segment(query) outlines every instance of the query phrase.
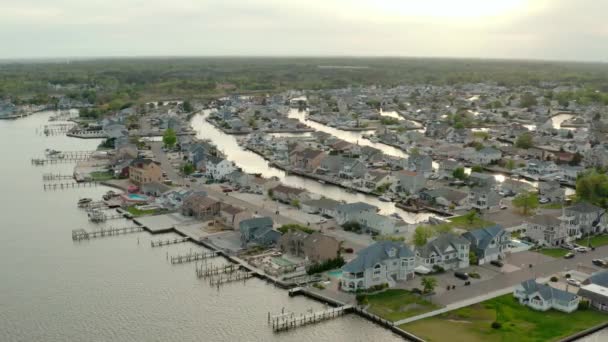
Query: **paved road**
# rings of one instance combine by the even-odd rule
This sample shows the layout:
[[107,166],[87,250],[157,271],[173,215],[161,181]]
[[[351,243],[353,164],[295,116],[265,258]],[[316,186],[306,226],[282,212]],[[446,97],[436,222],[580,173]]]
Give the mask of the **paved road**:
[[454,290],[433,297],[432,301],[442,305],[448,305],[467,300],[493,292],[512,287],[525,280],[533,278],[544,278],[556,273],[576,269],[579,264],[588,267],[592,266],[591,261],[594,259],[608,257],[608,246],[602,246],[591,252],[585,253],[578,253],[575,258],[569,259],[557,258],[553,260],[535,265],[533,268],[523,268],[517,271],[507,273],[503,273],[491,279],[475,283],[469,286],[462,286],[458,287]]
[[194,189],[198,189],[206,191],[210,197],[212,197],[222,202],[235,206],[244,208],[262,215],[272,217],[275,223],[282,225],[285,224],[301,224],[306,225],[306,222],[301,222],[289,217],[282,215],[276,215],[274,212],[250,202],[245,201],[226,194],[208,185],[200,183],[191,183],[186,179],[180,175],[178,171],[172,165],[166,154],[162,149],[162,143],[158,142],[150,142],[151,149],[156,158],[157,161],[161,163],[161,167],[167,174],[168,178],[172,180],[174,184],[184,186],[189,186]]

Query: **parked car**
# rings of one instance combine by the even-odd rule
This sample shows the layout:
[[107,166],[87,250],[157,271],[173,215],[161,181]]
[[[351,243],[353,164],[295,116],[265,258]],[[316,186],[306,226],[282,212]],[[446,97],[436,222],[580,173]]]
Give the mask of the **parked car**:
[[463,272],[457,272],[459,271],[455,272],[454,271],[454,276],[460,279],[465,280],[465,281],[469,279],[469,278],[468,274],[467,274]]
[[508,206],[507,206],[503,204],[501,204],[500,207],[501,210],[505,210],[508,209]]
[[577,280],[570,278],[568,280],[567,278],[567,283],[571,285],[579,287],[581,284],[581,282]]
[[580,246],[573,249],[577,252],[581,253],[585,253],[589,250],[585,247]]
[[203,174],[199,172],[194,172],[196,173],[192,173],[191,176],[196,178],[200,178],[203,177]]
[[549,199],[545,198],[540,198],[539,201],[540,204],[545,204],[550,202]]
[[565,255],[564,256],[565,259],[569,259],[574,258],[575,254],[571,252],[569,252]]
[[575,247],[575,246],[569,243],[566,243],[562,245],[562,247],[569,250],[573,250]]
[[594,265],[602,267],[606,267],[608,266],[608,262],[606,260],[600,259],[593,259],[592,262]]
[[493,265],[494,266],[499,267],[503,267],[504,265],[504,263],[502,261],[498,260],[494,260],[489,263]]

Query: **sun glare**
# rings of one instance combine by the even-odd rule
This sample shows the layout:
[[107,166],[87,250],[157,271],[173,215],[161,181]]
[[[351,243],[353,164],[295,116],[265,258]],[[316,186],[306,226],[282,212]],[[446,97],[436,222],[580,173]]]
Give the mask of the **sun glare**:
[[454,18],[471,17],[484,17],[502,15],[521,8],[530,1],[526,0],[376,0],[373,5],[384,11],[401,16],[426,17],[450,17]]

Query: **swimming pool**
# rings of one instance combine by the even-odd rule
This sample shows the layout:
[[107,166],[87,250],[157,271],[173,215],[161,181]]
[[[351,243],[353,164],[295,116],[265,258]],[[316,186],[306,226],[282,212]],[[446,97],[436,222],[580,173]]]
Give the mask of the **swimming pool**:
[[125,195],[123,193],[123,197],[126,201],[133,202],[146,202],[149,200],[148,196],[143,195],[141,194],[130,193]]
[[329,276],[337,278],[341,277],[342,273],[342,270],[331,270],[333,271],[329,271],[328,274]]

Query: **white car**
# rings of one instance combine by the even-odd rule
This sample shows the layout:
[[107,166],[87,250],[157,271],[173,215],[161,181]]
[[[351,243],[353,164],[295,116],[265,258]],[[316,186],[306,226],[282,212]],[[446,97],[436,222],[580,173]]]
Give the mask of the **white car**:
[[581,253],[585,253],[589,250],[585,247],[580,246],[573,249],[577,252]]
[[549,199],[545,198],[540,198],[539,201],[540,204],[545,204],[550,202]]
[[579,287],[581,284],[581,282],[577,280],[570,278],[568,280],[567,278],[567,283],[571,285]]
[[327,219],[323,218],[317,222],[320,223],[326,223],[327,221]]

